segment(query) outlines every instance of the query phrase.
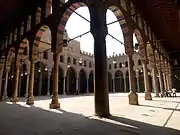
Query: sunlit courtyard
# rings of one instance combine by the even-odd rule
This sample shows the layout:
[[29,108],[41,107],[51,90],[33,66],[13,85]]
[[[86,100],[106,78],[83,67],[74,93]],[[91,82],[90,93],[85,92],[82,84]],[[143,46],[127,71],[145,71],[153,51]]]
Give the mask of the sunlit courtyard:
[[109,94],[110,104],[110,109],[111,115],[109,119],[101,118],[94,116],[94,96],[89,94],[85,95],[75,96],[60,96],[59,98],[61,105],[61,109],[57,110],[49,109],[50,97],[35,97],[35,104],[31,107],[25,104],[25,99],[22,98],[21,101],[16,104],[12,104],[11,102],[1,102],[0,119],[1,119],[0,126],[0,135],[17,135],[21,134],[32,135],[49,135],[47,134],[56,135],[85,135],[89,134],[118,135],[120,134],[125,135],[130,135],[143,134],[150,135],[154,134],[165,135],[163,134],[172,135],[176,135],[180,134],[180,126],[179,122],[180,116],[180,98],[180,94],[175,98],[170,97],[168,98],[154,98],[153,101],[145,101],[143,93],[139,94],[139,105],[137,106],[128,105],[128,93],[119,93],[115,94]]

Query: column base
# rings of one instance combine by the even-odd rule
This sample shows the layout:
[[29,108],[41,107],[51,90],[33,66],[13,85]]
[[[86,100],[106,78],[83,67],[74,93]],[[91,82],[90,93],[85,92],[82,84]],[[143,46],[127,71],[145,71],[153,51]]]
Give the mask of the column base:
[[50,103],[52,104],[48,104],[50,105],[50,109],[60,109],[60,103],[55,103],[57,104]]
[[128,96],[129,100],[129,104],[132,105],[138,105],[138,96],[136,92],[132,92],[132,90]]
[[8,96],[7,95],[3,95],[2,97],[2,101],[4,101],[8,99]]
[[108,118],[112,115],[108,114],[95,114],[95,116],[102,118]]
[[152,100],[152,97],[150,92],[145,92],[145,100]]
[[60,109],[60,104],[58,100],[58,97],[52,97],[52,102],[50,104],[50,109]]
[[33,105],[34,103],[34,98],[35,97],[31,96],[27,98],[26,104],[29,105]]
[[15,97],[10,100],[10,101],[14,103],[18,102],[19,100],[19,98]]

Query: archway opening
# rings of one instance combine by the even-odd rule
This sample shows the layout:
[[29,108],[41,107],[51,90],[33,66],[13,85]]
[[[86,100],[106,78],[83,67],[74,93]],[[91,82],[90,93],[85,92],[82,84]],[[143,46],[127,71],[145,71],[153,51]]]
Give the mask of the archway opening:
[[124,86],[124,82],[123,73],[119,70],[115,72],[115,92],[125,92]]
[[79,85],[79,92],[82,93],[86,93],[87,91],[87,80],[85,71],[82,69],[81,71],[80,69],[79,76],[79,82],[80,80]]
[[138,90],[142,93],[146,92],[145,91],[144,80],[144,76],[143,69],[142,69],[140,70],[139,71],[139,89],[141,90]]
[[42,69],[45,69],[45,65],[41,62],[39,61],[35,63],[35,69],[34,84],[34,95],[36,96],[40,96],[44,93],[46,92],[42,92],[45,90],[43,88],[42,90],[43,79],[43,75],[45,71]]
[[76,82],[77,77],[76,79],[76,74],[75,70],[71,67],[69,68],[68,69],[66,79],[66,93],[69,94],[76,94],[77,93],[76,89],[76,85],[78,84],[76,84],[77,80]]
[[[5,73],[4,80],[5,80],[4,83],[3,88],[4,90],[2,91],[2,95],[10,97],[12,97],[13,91],[13,80],[15,79],[13,79],[15,75],[15,64],[16,66],[15,61],[15,50],[14,48],[10,48],[10,49],[7,56],[5,68],[4,75]],[[6,82],[7,79],[7,84]]]
[[27,93],[26,94],[28,86],[27,85],[27,80],[28,82],[27,77],[28,73],[27,72],[27,67],[25,63],[24,62],[20,63],[22,64],[20,69],[19,82],[18,95],[22,97],[26,97],[25,96]]

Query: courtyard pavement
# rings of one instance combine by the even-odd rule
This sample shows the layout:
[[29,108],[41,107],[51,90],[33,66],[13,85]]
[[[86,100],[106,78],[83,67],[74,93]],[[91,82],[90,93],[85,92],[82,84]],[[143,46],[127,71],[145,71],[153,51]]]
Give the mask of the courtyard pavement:
[[93,95],[69,96],[60,96],[59,100],[61,104],[61,109],[57,110],[49,109],[50,97],[35,97],[35,106],[29,106],[25,104],[25,98],[22,98],[17,104],[13,104],[10,102],[0,102],[0,135],[101,135],[152,135],[180,135],[180,94],[175,98],[155,98],[151,101],[144,101],[144,94],[139,94],[139,106],[128,105],[128,94],[120,93],[116,94],[109,94],[110,107],[110,111],[111,115],[109,119],[94,117],[94,99]]

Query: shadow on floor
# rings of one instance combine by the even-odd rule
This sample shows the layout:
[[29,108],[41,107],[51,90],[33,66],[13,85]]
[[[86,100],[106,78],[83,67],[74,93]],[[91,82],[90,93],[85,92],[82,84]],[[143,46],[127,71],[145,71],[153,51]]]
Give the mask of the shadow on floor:
[[147,107],[158,108],[167,110],[176,111],[180,111],[180,109],[177,109],[180,103],[177,103],[176,107],[175,108],[171,108],[163,107],[155,106],[151,105],[139,104],[139,106]]
[[14,104],[0,103],[0,135],[17,135],[21,134],[30,135],[102,135],[139,135],[137,134],[146,135],[150,135],[154,134],[161,135],[180,135],[180,131],[178,130],[162,127],[152,125],[141,122],[136,121],[120,117],[110,116],[109,120],[113,120],[119,122],[133,126],[138,128],[125,127],[127,126],[114,124],[99,120],[90,118],[86,118],[82,115],[69,112],[62,110],[46,110],[33,106],[28,106],[24,107],[24,106],[18,104]]

